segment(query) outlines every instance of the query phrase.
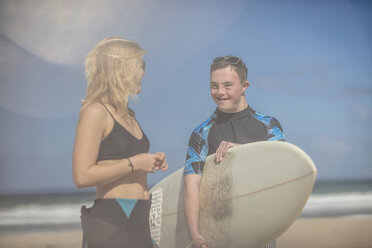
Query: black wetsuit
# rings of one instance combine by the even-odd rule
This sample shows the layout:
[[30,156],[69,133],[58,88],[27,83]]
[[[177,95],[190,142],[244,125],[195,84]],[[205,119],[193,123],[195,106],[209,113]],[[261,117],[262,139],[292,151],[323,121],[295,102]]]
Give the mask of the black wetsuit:
[[[217,109],[215,113],[216,113],[217,117],[215,121],[214,125],[212,125],[208,137],[208,145],[209,143],[208,155],[215,153],[218,147],[222,141],[225,141],[240,144],[244,144],[254,142],[267,140],[270,138],[267,126],[262,122],[255,117],[254,116],[255,111],[248,107],[245,109],[237,113],[225,113]],[[282,129],[278,121],[274,118],[272,118],[270,125],[278,127],[282,132]]]
[[242,144],[259,141],[269,140],[271,141],[280,140],[284,140],[284,136],[282,128],[278,120],[273,117],[262,114],[249,107],[237,113],[224,113],[218,109],[205,121],[201,124],[193,131],[189,140],[184,175],[193,174],[197,174],[202,175],[205,160],[208,155],[214,153],[222,141],[225,141]]
[[[184,170],[184,175],[195,174],[202,175],[206,157],[211,154],[215,153],[221,142],[224,141],[241,144],[268,140],[273,141],[284,140],[284,136],[282,128],[278,120],[273,117],[262,114],[257,112],[248,106],[246,109],[236,113],[224,113],[217,108],[215,112],[205,121],[196,128],[191,135],[189,141],[186,160],[186,164]],[[274,241],[263,247],[268,248],[276,248],[276,242]]]

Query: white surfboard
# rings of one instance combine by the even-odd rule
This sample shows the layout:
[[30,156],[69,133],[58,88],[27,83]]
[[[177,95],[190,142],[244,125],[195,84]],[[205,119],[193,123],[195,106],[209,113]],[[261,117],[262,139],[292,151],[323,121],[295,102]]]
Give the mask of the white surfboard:
[[[274,240],[287,230],[300,214],[313,188],[317,172],[315,165],[309,156],[297,146],[286,142],[276,141],[263,141],[243,145],[230,149],[220,164],[214,163],[214,155],[208,156],[205,164],[204,171],[200,187],[200,231],[207,241],[208,247],[214,248],[221,247],[260,247]],[[150,191],[152,195],[152,205],[150,213],[150,227],[152,236],[160,248],[181,248],[190,247],[191,242],[188,233],[183,205],[183,167],[154,186]]]

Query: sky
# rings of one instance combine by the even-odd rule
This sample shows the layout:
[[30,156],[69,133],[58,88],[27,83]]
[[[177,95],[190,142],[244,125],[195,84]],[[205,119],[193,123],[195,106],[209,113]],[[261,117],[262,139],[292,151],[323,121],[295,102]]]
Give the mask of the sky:
[[114,35],[137,42],[145,49],[146,73],[142,83],[142,93],[129,104],[135,111],[138,120],[151,142],[150,152],[165,151],[170,170],[147,176],[151,186],[184,165],[188,140],[192,130],[215,110],[215,105],[209,94],[209,67],[213,58],[230,54],[241,57],[248,67],[248,78],[250,85],[246,93],[247,102],[254,110],[276,117],[283,127],[287,142],[293,143],[310,155],[318,169],[318,180],[372,180],[372,54],[372,1],[325,0],[321,1],[245,1],[145,0],[103,1],[93,0],[33,1],[21,0],[17,1],[1,1],[0,8],[0,194],[47,192],[75,192],[72,176],[72,151],[80,104],[85,95],[84,59],[88,52],[103,38]]

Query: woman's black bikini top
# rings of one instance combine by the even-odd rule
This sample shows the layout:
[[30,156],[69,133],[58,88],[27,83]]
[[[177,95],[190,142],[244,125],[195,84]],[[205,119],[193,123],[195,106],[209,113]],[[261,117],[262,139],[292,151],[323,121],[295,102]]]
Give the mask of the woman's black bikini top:
[[103,140],[101,142],[97,159],[97,161],[108,160],[112,160],[126,158],[142,153],[147,153],[149,150],[150,144],[148,139],[145,134],[141,127],[142,134],[142,138],[138,139],[135,137],[120,124],[116,120],[112,114],[105,105],[101,103],[105,108],[113,119],[114,120],[114,124],[113,128],[107,137]]

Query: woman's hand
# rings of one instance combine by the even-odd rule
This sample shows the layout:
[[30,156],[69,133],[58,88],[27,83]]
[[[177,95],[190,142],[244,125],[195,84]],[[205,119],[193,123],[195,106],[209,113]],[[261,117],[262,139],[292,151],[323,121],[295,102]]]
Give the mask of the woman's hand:
[[156,166],[155,165],[155,170],[160,170],[164,171],[168,170],[168,167],[165,156],[165,153],[161,152],[157,152],[156,154],[160,155],[160,160],[158,160]]
[[133,166],[135,171],[142,171],[148,173],[153,173],[156,171],[154,170],[159,170],[166,171],[168,168],[165,157],[165,153],[159,152],[154,154],[146,153],[141,153],[129,158]]

